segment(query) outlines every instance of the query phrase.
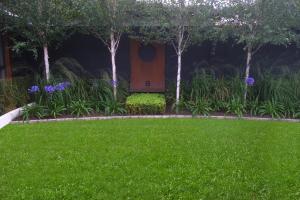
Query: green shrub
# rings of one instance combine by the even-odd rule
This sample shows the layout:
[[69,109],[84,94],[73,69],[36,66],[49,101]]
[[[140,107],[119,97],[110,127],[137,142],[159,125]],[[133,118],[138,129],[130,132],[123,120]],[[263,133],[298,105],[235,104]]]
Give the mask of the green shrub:
[[204,99],[200,99],[195,101],[190,101],[185,104],[187,109],[194,115],[203,115],[208,116],[209,114],[212,110],[211,103],[208,101]]
[[259,113],[259,108],[260,108],[258,99],[256,98],[255,100],[249,101],[247,103],[247,111],[249,111],[249,114],[252,116],[257,116]]
[[226,107],[226,113],[230,113],[239,116],[237,117],[242,117],[245,112],[246,112],[244,104],[243,104],[241,99],[237,97],[233,97],[228,103]]
[[226,111],[227,107],[227,102],[225,101],[220,100],[216,100],[211,102],[212,106],[212,110],[218,112],[222,112]]
[[57,116],[62,116],[66,110],[65,106],[61,104],[54,102],[52,102],[48,104],[47,110],[47,114],[52,117],[55,118],[59,117]]
[[126,109],[124,108],[124,104],[122,104],[115,100],[105,100],[107,101],[102,101],[101,103],[104,109],[105,116],[106,115],[123,114],[127,113],[126,112]]
[[76,101],[71,101],[71,103],[69,107],[69,111],[72,115],[76,115],[77,117],[90,114],[90,113],[92,110],[91,106],[87,101],[83,100],[74,100]]
[[23,121],[27,121],[32,117],[39,118],[37,119],[45,118],[47,115],[47,108],[45,106],[37,104],[30,106],[26,105],[26,107],[25,105],[22,111],[23,113],[22,118],[23,116]]
[[164,95],[158,94],[150,94],[143,93],[139,94],[134,94],[128,97],[126,101],[126,108],[128,113],[131,114],[162,114],[165,112],[166,106],[166,101]]
[[264,116],[269,115],[273,118],[281,118],[285,116],[285,110],[284,105],[283,105],[279,102],[278,102],[274,99],[271,100],[266,102],[261,106],[260,105],[259,112],[261,116]]

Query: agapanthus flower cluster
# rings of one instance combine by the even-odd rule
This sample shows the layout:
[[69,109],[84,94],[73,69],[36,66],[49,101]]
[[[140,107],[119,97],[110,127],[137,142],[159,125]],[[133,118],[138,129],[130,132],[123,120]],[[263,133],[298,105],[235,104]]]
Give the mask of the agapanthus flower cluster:
[[66,88],[64,84],[65,83],[60,83],[56,85],[55,88],[56,91],[64,91]]
[[32,86],[28,89],[29,93],[33,94],[39,92],[39,87],[35,85],[33,86]]
[[55,86],[50,85],[46,85],[44,88],[45,92],[49,93],[50,94],[54,93],[56,89],[55,90]]
[[252,77],[248,77],[246,80],[246,84],[249,86],[253,86],[255,82],[255,79]]
[[[67,89],[67,88],[71,86],[71,83],[69,82],[64,82],[60,83],[56,85],[48,85],[44,86],[44,91],[49,94],[51,94],[55,92],[56,91],[63,91]],[[34,94],[34,93],[38,93],[40,90],[39,86],[33,85],[35,86],[30,86],[32,87],[28,89],[29,93]]]

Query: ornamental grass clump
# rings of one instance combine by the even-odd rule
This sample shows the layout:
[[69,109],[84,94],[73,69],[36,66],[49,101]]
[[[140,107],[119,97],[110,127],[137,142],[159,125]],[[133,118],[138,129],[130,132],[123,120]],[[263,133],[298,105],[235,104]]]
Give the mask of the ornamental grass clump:
[[165,96],[161,94],[154,94],[142,93],[140,94],[134,94],[128,97],[126,101],[126,109],[129,114],[161,114],[165,113],[166,105],[166,103]]

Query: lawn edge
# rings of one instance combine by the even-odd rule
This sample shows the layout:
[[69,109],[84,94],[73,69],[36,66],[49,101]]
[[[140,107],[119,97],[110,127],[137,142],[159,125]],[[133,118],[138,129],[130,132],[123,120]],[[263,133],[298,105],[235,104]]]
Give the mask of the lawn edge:
[[239,120],[260,121],[269,121],[290,122],[294,122],[299,123],[300,121],[299,119],[275,119],[271,118],[253,117],[244,117],[224,116],[206,116],[198,115],[194,116],[190,115],[135,115],[131,116],[109,116],[89,117],[82,117],[51,119],[32,120],[26,121],[13,121],[9,124],[37,123],[53,122],[72,121],[81,121],[102,120],[123,119],[163,119],[174,118],[189,119],[193,118],[198,119],[221,119],[234,120],[239,119]]

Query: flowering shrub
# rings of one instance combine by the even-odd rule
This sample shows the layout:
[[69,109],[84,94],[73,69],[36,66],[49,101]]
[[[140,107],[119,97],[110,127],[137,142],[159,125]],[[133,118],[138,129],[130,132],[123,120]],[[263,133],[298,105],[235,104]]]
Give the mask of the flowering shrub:
[[[70,87],[71,85],[71,83],[69,82],[61,82],[63,83],[59,83],[56,85],[48,85],[44,86],[44,91],[49,94],[51,94],[55,92],[56,91],[63,91]],[[35,85],[31,86],[28,90],[29,93],[31,94],[35,94],[39,92],[40,92],[40,87],[38,85]]]
[[[55,83],[48,83],[46,84],[42,82],[39,84],[31,86],[28,91],[31,97],[32,101],[36,103],[36,106],[24,110],[24,119],[28,119],[31,117],[38,118],[53,117],[55,118],[59,116],[68,115],[81,116],[96,113],[109,115],[125,113],[125,109],[123,103],[114,99],[111,81],[99,79],[101,80],[78,80],[71,83],[67,81]],[[128,93],[121,88],[118,90],[119,99],[125,99],[120,95]],[[121,84],[117,84],[120,87]]]
[[62,83],[55,84],[51,84],[43,85],[42,83],[39,85],[34,85],[32,86],[28,89],[28,93],[31,94],[32,100],[37,104],[31,108],[25,108],[24,113],[25,119],[29,119],[29,117],[42,118],[50,116],[55,118],[64,114],[67,109],[68,104],[67,95],[68,97],[67,90],[67,89],[71,87],[71,86],[70,82],[60,82]]

